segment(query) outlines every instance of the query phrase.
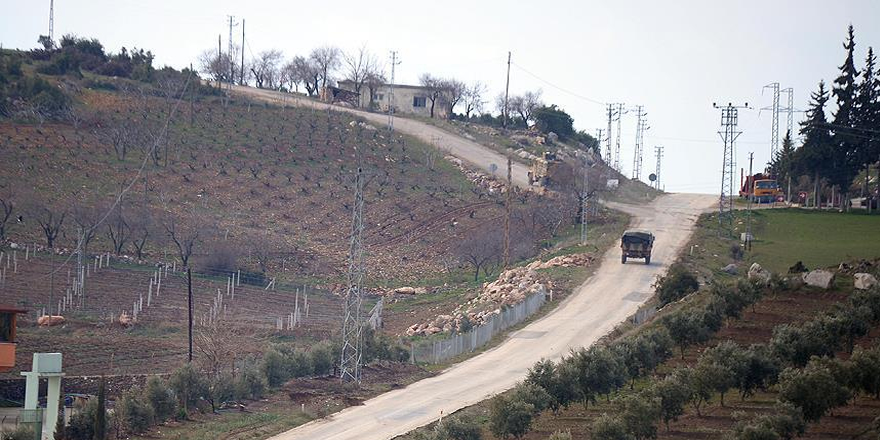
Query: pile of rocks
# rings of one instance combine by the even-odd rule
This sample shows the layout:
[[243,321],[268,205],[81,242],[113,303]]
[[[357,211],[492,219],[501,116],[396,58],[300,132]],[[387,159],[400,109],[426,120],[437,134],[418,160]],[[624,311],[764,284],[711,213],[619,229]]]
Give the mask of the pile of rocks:
[[444,159],[456,165],[459,169],[468,179],[473,184],[478,187],[486,189],[491,193],[496,192],[503,192],[506,185],[500,180],[492,176],[489,176],[465,167],[461,159],[453,156],[445,156]]
[[535,270],[542,269],[546,269],[554,267],[582,267],[589,266],[593,261],[593,256],[583,253],[581,254],[577,254],[565,255],[554,257],[547,261],[546,262],[536,261],[527,266]]

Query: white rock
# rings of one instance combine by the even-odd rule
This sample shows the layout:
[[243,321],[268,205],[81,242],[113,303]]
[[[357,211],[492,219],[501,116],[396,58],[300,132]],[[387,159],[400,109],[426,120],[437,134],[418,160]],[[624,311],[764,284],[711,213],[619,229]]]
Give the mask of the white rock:
[[771,273],[763,268],[759,263],[753,263],[750,267],[748,273],[748,278],[750,281],[754,281],[760,284],[764,284],[765,285],[769,283],[771,277]]
[[817,269],[803,275],[803,279],[806,284],[813,287],[817,287],[822,289],[826,289],[830,288],[834,280],[835,274],[830,271],[822,269]]
[[878,285],[878,281],[872,274],[864,273],[856,273],[854,276],[854,288],[861,290],[867,290],[872,288]]

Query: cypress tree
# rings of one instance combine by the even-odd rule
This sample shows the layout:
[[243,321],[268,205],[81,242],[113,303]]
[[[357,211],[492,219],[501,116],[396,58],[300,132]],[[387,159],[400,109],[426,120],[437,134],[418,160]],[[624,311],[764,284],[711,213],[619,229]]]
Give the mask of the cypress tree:
[[832,169],[830,165],[832,154],[831,136],[826,118],[825,109],[829,96],[825,86],[824,81],[820,81],[816,92],[812,93],[809,108],[806,112],[806,118],[801,124],[800,133],[804,138],[804,142],[801,148],[797,150],[795,163],[795,167],[800,173],[812,175],[818,193],[818,182],[820,177],[828,175]]
[[849,25],[847,40],[843,46],[846,51],[846,57],[844,63],[839,67],[840,75],[834,80],[833,93],[837,106],[832,123],[833,139],[832,172],[827,176],[832,184],[838,186],[845,200],[860,165],[858,159],[859,140],[855,133],[855,115],[856,81],[859,74],[854,65],[854,51],[855,47],[853,26]]
[[94,426],[94,440],[104,440],[106,437],[106,401],[105,382],[105,378],[102,376],[99,387],[97,408],[95,413]]
[[857,159],[860,165],[865,167],[866,174],[864,190],[868,193],[868,174],[870,165],[880,158],[880,114],[880,79],[876,74],[876,58],[871,47],[869,47],[860,81],[857,87],[857,95],[855,99],[854,114],[854,120],[859,146]]

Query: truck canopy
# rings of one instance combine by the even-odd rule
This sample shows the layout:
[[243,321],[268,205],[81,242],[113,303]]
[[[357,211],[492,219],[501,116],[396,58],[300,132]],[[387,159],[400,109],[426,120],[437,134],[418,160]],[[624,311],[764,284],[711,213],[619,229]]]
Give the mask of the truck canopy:
[[633,244],[640,243],[652,244],[654,240],[654,235],[650,231],[639,229],[632,229],[624,232],[622,239],[623,242],[628,244],[631,243]]

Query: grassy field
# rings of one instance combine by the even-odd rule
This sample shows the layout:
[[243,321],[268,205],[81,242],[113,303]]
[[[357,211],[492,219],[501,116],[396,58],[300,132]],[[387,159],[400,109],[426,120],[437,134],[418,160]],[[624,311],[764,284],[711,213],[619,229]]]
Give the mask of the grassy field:
[[753,231],[757,241],[754,242],[751,258],[774,272],[784,272],[800,259],[810,269],[818,267],[835,266],[841,262],[858,259],[873,258],[880,256],[880,216],[874,216],[794,209],[753,211],[756,226]]

